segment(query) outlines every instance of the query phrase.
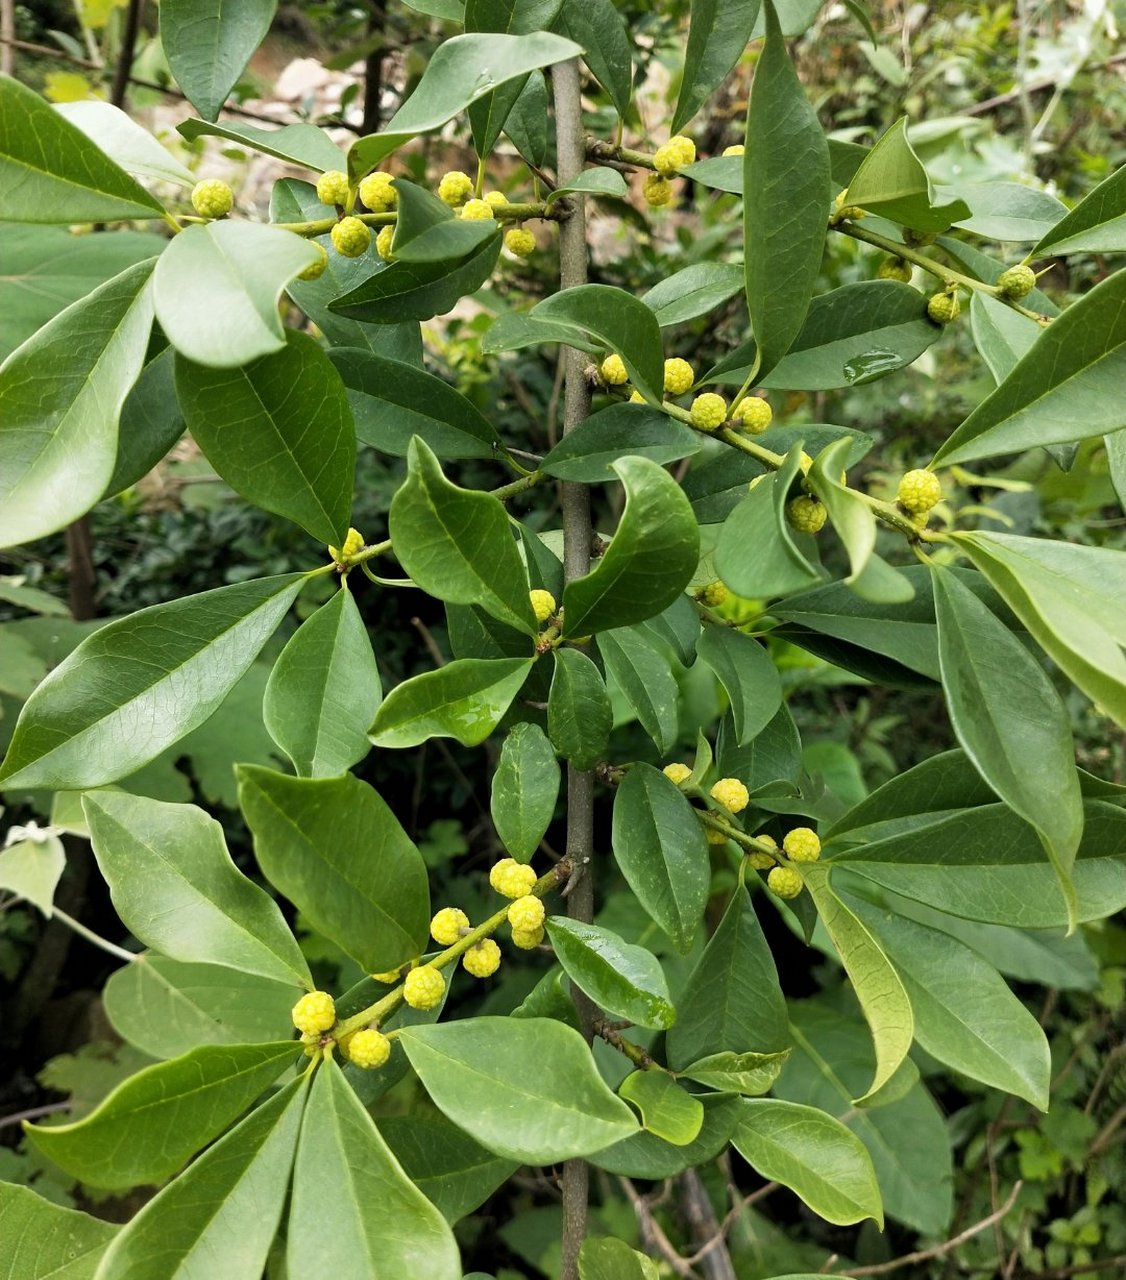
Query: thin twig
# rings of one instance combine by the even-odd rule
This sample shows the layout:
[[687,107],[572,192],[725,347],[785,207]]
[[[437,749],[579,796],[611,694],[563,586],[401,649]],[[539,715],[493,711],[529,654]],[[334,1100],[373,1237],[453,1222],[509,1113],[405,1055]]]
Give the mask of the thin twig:
[[1090,1272],[1126,1266],[1126,1254],[1119,1254],[1109,1258],[1093,1261],[1083,1264],[1075,1264],[1047,1271],[1025,1271],[1016,1280],[1068,1280],[1069,1277],[1082,1276]]
[[126,962],[135,962],[138,958],[138,954],[126,950],[107,940],[85,926],[55,905],[52,911],[53,918],[58,920],[84,939],[108,954]]
[[686,1263],[669,1239],[652,1213],[650,1207],[629,1178],[619,1177],[618,1182],[631,1202],[638,1220],[643,1239],[648,1238],[677,1275],[687,1280],[695,1280],[695,1273],[692,1267]]
[[61,1101],[35,1107],[0,1118],[0,1128],[13,1126],[49,1115],[72,1110],[72,1101]]

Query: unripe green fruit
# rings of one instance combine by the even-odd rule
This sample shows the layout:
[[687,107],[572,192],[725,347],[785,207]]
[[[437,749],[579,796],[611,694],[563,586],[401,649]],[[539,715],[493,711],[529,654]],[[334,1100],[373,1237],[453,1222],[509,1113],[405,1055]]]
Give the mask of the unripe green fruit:
[[733,778],[723,778],[716,782],[711,789],[710,793],[712,798],[733,814],[737,814],[747,807],[749,800],[749,793],[747,788],[740,780]]
[[[756,870],[768,870],[776,865],[776,858],[766,851],[752,851],[747,855],[750,865]],[[754,837],[761,843],[769,845],[772,849],[777,850],[777,842],[768,834],[760,833]]]
[[358,258],[366,252],[371,242],[371,233],[367,225],[355,216],[349,216],[336,223],[331,230],[331,238],[335,249],[341,256],[349,258]]
[[940,481],[934,473],[925,469],[913,469],[905,474],[900,481],[897,493],[897,500],[902,508],[912,514],[919,514],[928,512],[941,500],[942,492]]
[[671,396],[679,396],[685,394],[691,387],[695,380],[695,374],[690,362],[680,358],[669,358],[664,361],[664,391]]
[[910,283],[913,275],[912,265],[905,260],[896,256],[889,256],[880,264],[877,275],[881,279]]
[[1000,296],[1014,301],[1025,298],[1035,286],[1036,276],[1030,267],[1024,264],[1019,264],[1005,270],[997,279],[996,286]]
[[485,938],[465,952],[462,959],[463,968],[475,977],[484,978],[496,972],[500,965],[501,953],[498,944],[491,938]]
[[678,786],[688,780],[692,774],[692,769],[685,764],[677,762],[665,766],[662,772],[673,783]]
[[347,175],[341,171],[327,171],[318,178],[316,185],[316,194],[319,201],[324,204],[329,205],[343,206],[347,203],[349,191]]
[[673,202],[675,192],[671,182],[665,177],[659,174],[647,174],[643,184],[643,196],[649,206],[653,208],[666,207]]
[[943,292],[932,295],[929,299],[927,305],[927,312],[930,319],[939,325],[945,325],[953,321],[960,314],[960,302],[956,293]]
[[430,965],[423,965],[410,970],[404,982],[403,998],[410,1007],[421,1010],[428,1010],[437,1007],[443,997],[445,989],[445,981],[441,972]]
[[721,154],[724,156],[742,156],[745,152],[745,148],[744,144],[734,144],[724,148]]
[[544,938],[544,930],[541,926],[534,930],[526,931],[513,928],[511,934],[511,939],[514,945],[522,949],[530,950],[540,945]]
[[773,418],[771,406],[766,400],[756,396],[745,396],[731,411],[732,420],[741,426],[744,431],[753,434],[760,434],[768,428]]
[[780,897],[787,900],[795,898],[801,893],[804,887],[804,883],[799,873],[789,868],[778,866],[770,870],[767,880],[768,889]]
[[621,357],[615,353],[608,356],[603,360],[599,370],[601,378],[606,385],[616,386],[625,384],[628,380],[628,372]]
[[462,204],[472,195],[474,188],[473,181],[462,171],[450,171],[443,176],[439,183],[437,194],[442,201],[448,205],[455,206]]
[[385,261],[393,261],[392,246],[395,229],[394,225],[387,225],[380,229],[376,237],[375,245],[378,255]]
[[461,936],[461,931],[469,928],[470,923],[466,914],[461,909],[448,907],[440,910],[433,917],[430,926],[431,937],[442,946],[449,946],[458,941]]
[[554,597],[549,591],[542,589],[532,589],[529,593],[530,601],[534,615],[538,623],[544,623],[556,613],[557,603]]
[[311,281],[321,278],[328,264],[328,254],[323,245],[315,242],[310,242],[317,251],[317,258],[299,273],[298,279],[304,281]]
[[233,208],[233,191],[226,182],[214,178],[196,183],[191,194],[191,201],[196,213],[203,217],[214,219],[225,217]]
[[295,1027],[305,1035],[315,1036],[330,1029],[336,1021],[335,1005],[332,997],[326,992],[318,990],[308,993],[300,998],[291,1011],[292,1020]]
[[383,171],[376,171],[364,178],[359,184],[358,193],[363,204],[372,212],[384,212],[397,206],[398,197],[391,174]]
[[389,1039],[377,1030],[368,1028],[359,1030],[349,1037],[345,1051],[347,1058],[355,1065],[363,1069],[373,1069],[384,1065],[390,1056],[391,1046]]
[[723,397],[715,393],[707,392],[696,397],[691,405],[690,416],[692,425],[699,430],[709,432],[717,430],[727,419],[727,404]]
[[807,827],[801,827],[790,830],[783,840],[783,849],[787,857],[796,862],[810,862],[817,861],[821,854],[821,844],[818,836],[813,830]]
[[508,910],[508,921],[512,928],[526,933],[534,931],[542,925],[545,917],[545,909],[542,901],[533,895],[524,895],[514,901]]
[[466,220],[491,220],[495,218],[494,205],[485,199],[468,199],[461,208],[459,216]]
[[826,523],[827,513],[823,504],[815,498],[807,495],[801,495],[789,503],[786,509],[787,516],[792,526],[800,532],[814,534],[820,531]]
[[729,593],[728,589],[722,581],[715,580],[705,586],[700,595],[700,599],[706,606],[715,608],[724,604],[728,597]]
[[727,836],[722,832],[710,827],[704,826],[705,837],[708,844],[717,846],[726,844],[727,840]]
[[533,233],[523,228],[513,228],[506,233],[504,239],[504,247],[514,255],[521,258],[528,258],[533,254],[537,246],[537,242]]
[[489,879],[491,887],[499,893],[508,898],[517,899],[527,895],[534,886],[538,878],[533,868],[525,864],[521,864],[510,858],[505,858],[496,863],[490,870]]

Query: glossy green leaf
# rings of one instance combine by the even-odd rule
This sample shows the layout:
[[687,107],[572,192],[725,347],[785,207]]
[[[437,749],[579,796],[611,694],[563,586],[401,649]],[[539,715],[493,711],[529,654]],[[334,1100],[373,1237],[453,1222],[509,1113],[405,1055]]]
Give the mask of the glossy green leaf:
[[583,1241],[578,1260],[578,1271],[580,1280],[659,1280],[658,1265],[654,1260],[632,1249],[624,1241],[607,1237],[588,1237]]
[[624,457],[612,466],[625,488],[626,504],[610,546],[587,575],[568,582],[563,595],[564,627],[567,636],[578,636],[637,623],[659,614],[678,598],[690,581],[699,559],[699,531],[689,503],[676,481],[657,463],[642,457]]
[[658,615],[645,621],[642,625],[643,629],[657,639],[660,645],[671,651],[680,662],[687,666],[693,662],[701,629],[701,620],[694,601],[686,594],[677,598],[671,606]]
[[817,1215],[836,1225],[848,1225],[870,1218],[882,1229],[884,1212],[873,1163],[862,1141],[836,1119],[815,1107],[774,1099],[744,1100],[741,1119],[731,1142],[761,1176],[779,1182],[793,1190]]
[[538,167],[544,164],[547,154],[548,92],[543,71],[533,71],[528,77],[505,122],[504,131],[523,158]]
[[164,458],[185,432],[186,426],[176,398],[174,371],[176,355],[172,348],[166,346],[162,352],[146,364],[123,403],[119,422],[114,470],[105,488],[105,497],[113,496],[133,486],[146,475]]
[[306,123],[296,123],[268,129],[234,120],[212,121],[188,119],[176,126],[178,132],[189,141],[202,137],[218,137],[280,160],[319,172],[344,169],[346,161],[345,153],[332,142],[327,132],[318,126]]
[[628,116],[632,92],[633,71],[631,39],[625,19],[612,0],[584,0],[580,3],[566,0],[557,20],[557,27],[581,47],[583,58],[594,77],[608,94],[619,116],[624,119]]
[[53,109],[87,137],[116,164],[135,177],[146,177],[182,186],[193,187],[197,179],[193,172],[182,164],[149,132],[118,107],[104,101],[88,100],[56,103]]
[[497,230],[490,219],[469,220],[458,217],[450,207],[436,195],[400,177],[394,182],[398,201],[392,248],[396,260],[419,263],[440,262],[462,259],[474,251]]
[[243,0],[228,9],[209,0],[163,0],[160,11],[160,30],[161,44],[174,77],[200,115],[209,120],[215,120],[227,97],[242,75],[252,55],[267,35],[277,7],[276,0]]
[[600,632],[596,643],[608,673],[643,727],[663,755],[669,753],[676,743],[679,726],[679,689],[666,651],[650,630],[641,626]]
[[52,917],[55,892],[66,865],[66,857],[63,844],[57,835],[37,833],[35,838],[16,840],[0,849],[0,889],[33,904],[46,917]]
[[644,1129],[677,1146],[685,1146],[694,1141],[700,1133],[704,1116],[704,1109],[700,1099],[683,1088],[668,1073],[655,1069],[634,1071],[619,1085],[618,1094],[636,1107],[641,1116]]
[[705,1056],[680,1070],[677,1075],[705,1085],[712,1090],[737,1093],[747,1096],[761,1096],[771,1089],[790,1053],[789,1049],[769,1054],[722,1052]]
[[258,223],[224,220],[188,227],[175,236],[159,259],[152,279],[156,317],[170,342],[183,355],[197,363],[220,368],[233,368],[285,348],[286,336],[277,307],[286,285],[303,269],[317,260],[317,248],[296,234]]
[[1032,257],[1041,258],[1049,254],[1092,253],[1112,253],[1126,251],[1126,165],[1113,173],[1085,196],[1067,215],[1063,217],[1041,238],[1032,251]]
[[119,1229],[116,1225],[46,1200],[27,1187],[0,1181],[0,1276],[5,1280],[93,1280],[100,1258]]
[[622,403],[609,406],[592,415],[566,434],[550,451],[540,465],[540,469],[560,479],[586,483],[612,482],[615,478],[614,464],[624,456],[642,456],[660,465],[693,455],[703,447],[701,434],[648,405]]
[[504,507],[496,497],[481,491],[462,489],[446,479],[437,458],[423,440],[415,438],[410,444],[407,479],[391,500],[389,528],[396,555],[406,572],[421,589],[449,603],[478,606],[504,623],[533,636],[537,630],[530,603],[528,582]]
[[957,199],[939,203],[927,172],[914,150],[907,135],[907,120],[903,118],[894,123],[877,141],[859,167],[848,186],[845,201],[919,232],[927,233],[944,231],[954,223],[971,216],[970,208],[964,201]]
[[670,128],[670,133],[677,134],[733,69],[749,43],[760,9],[760,0],[693,0],[681,87]]
[[529,312],[514,310],[501,313],[488,328],[482,340],[482,353],[488,354],[534,346],[560,343],[595,355],[603,349],[601,344],[570,324],[540,317],[533,318]]
[[107,1016],[117,1033],[129,1043],[158,1060],[177,1057],[202,1044],[229,1045],[282,1040],[292,1031],[291,1008],[304,992],[296,982],[285,983],[213,964],[185,963],[156,954],[146,954],[114,971],[101,993]]
[[643,1130],[592,1155],[589,1160],[595,1166],[623,1176],[658,1181],[712,1161],[727,1146],[731,1134],[739,1118],[739,1099],[729,1094],[705,1094],[699,1096],[704,1109],[703,1123],[697,1138],[690,1144],[678,1146]]
[[85,795],[83,805],[97,861],[120,918],[140,941],[172,959],[216,964],[286,983],[311,985],[309,971],[298,944],[271,895],[244,876],[231,861],[220,824],[195,806],[162,802],[117,791],[94,791]]
[[1126,367],[1126,272],[1115,273],[1081,297],[1045,330],[1000,386],[978,405],[935,454],[934,463],[954,464],[1035,447],[1078,440],[1126,427],[1126,408],[1119,392]]
[[591,769],[606,751],[613,720],[612,708],[602,675],[591,659],[577,649],[565,647],[553,650],[554,666],[548,704],[548,731],[551,744],[559,754],[579,769]]
[[522,863],[530,861],[554,816],[560,785],[560,768],[551,744],[541,728],[531,721],[514,725],[505,739],[491,784],[490,811],[497,834],[508,853]]
[[403,1030],[400,1037],[411,1063],[438,1109],[488,1149],[521,1163],[549,1164],[590,1154],[637,1131],[637,1125],[628,1106],[611,1093],[598,1074],[589,1050],[579,1033],[554,1020],[539,1018],[522,1019],[479,1016],[471,1019]]
[[596,167],[588,169],[584,169],[568,182],[560,185],[548,193],[545,203],[549,209],[558,199],[568,195],[606,196],[625,200],[628,194],[628,187],[619,170],[603,167]]
[[[689,1073],[693,1064],[720,1054],[777,1053],[789,1045],[787,1014],[774,962],[746,887],[739,885],[691,974],[679,1001],[680,1017],[665,1039],[670,1067]],[[746,1069],[732,1064],[731,1070]]]
[[220,476],[252,504],[291,519],[321,543],[342,543],[348,528],[355,468],[355,431],[343,384],[318,343],[308,335],[291,330],[286,332],[284,348],[238,368],[213,368],[178,357],[176,363],[176,390],[189,431]]
[[25,1130],[37,1149],[76,1178],[95,1186],[114,1189],[161,1181],[170,1175],[242,1113],[293,1062],[297,1045],[290,1040],[257,1045],[199,1046],[177,1059],[147,1067],[118,1086],[93,1112],[78,1121],[66,1124],[27,1126]]
[[[828,151],[823,130],[789,59],[772,0],[763,0],[767,40],[757,64],[747,112],[745,149],[743,163],[745,193],[743,227],[746,290],[752,330],[757,344],[760,375],[770,372],[787,352],[803,326],[820,269],[826,233],[830,177]],[[777,191],[786,191],[787,217],[778,218]]]
[[340,589],[298,628],[279,656],[272,671],[263,702],[263,717],[270,735],[292,761],[299,776],[330,777],[344,772],[367,756],[371,746],[366,732],[382,700],[381,682],[368,633],[350,590]]
[[304,584],[305,575],[295,574],[248,581],[153,606],[101,627],[82,642],[39,687],[22,709],[0,776],[8,786],[78,789],[102,786],[133,773],[209,718],[245,673]]
[[257,766],[238,767],[240,805],[252,833],[257,861],[270,882],[303,913],[309,924],[355,958],[367,972],[386,972],[419,955],[427,933],[430,903],[425,865],[419,852],[384,801],[371,786],[350,775],[329,779],[297,779]]
[[981,291],[975,291],[971,300],[971,324],[975,344],[994,377],[996,383],[1000,384],[1029,350],[1041,333],[1040,326],[1004,303]]
[[616,863],[642,906],[682,952],[687,951],[698,931],[710,884],[709,850],[700,823],[686,797],[659,770],[639,762],[631,766],[614,796],[612,842]]
[[685,267],[662,280],[642,295],[642,299],[653,311],[662,327],[681,324],[706,314],[741,291],[744,276],[739,265],[721,262],[701,262]]
[[231,1275],[256,1276],[262,1272],[283,1212],[306,1094],[306,1080],[296,1080],[258,1108],[143,1207],[114,1240],[97,1273],[97,1280],[207,1280],[214,1277],[217,1257]]
[[876,1057],[875,1073],[863,1096],[856,1098],[859,1105],[871,1099],[892,1077],[908,1054],[914,1034],[914,1021],[910,1000],[896,971],[866,926],[831,888],[829,868],[822,864],[801,864],[800,872],[817,908],[818,914],[848,974],[872,1035]]
[[35,92],[5,74],[0,77],[0,221],[71,223],[160,218],[163,212],[161,204],[122,169],[93,142]]
[[602,1009],[643,1027],[665,1030],[675,1022],[676,1014],[670,999],[666,980],[659,961],[645,948],[627,943],[615,933],[597,925],[584,923],[562,915],[553,915],[546,920],[546,928],[558,960],[573,983],[581,989]]
[[1067,206],[1048,193],[1016,182],[988,182],[957,185],[954,191],[970,208],[972,214],[959,220],[958,226],[981,237],[1003,242],[1031,242],[1046,236],[1067,212]]
[[964,750],[992,790],[1035,829],[1056,872],[1067,907],[1069,923],[1074,924],[1077,906],[1070,873],[1083,830],[1083,811],[1068,712],[1040,664],[987,607],[957,579],[935,568],[935,599],[943,684],[954,730]]
[[375,1280],[397,1280],[414,1274],[430,1280],[460,1280],[461,1268],[457,1245],[445,1219],[406,1175],[337,1065],[331,1060],[324,1063],[314,1078],[304,1115],[294,1168],[287,1236],[286,1266],[292,1275],[307,1275],[324,1270],[340,1276],[359,1275]]
[[699,657],[714,673],[727,692],[734,722],[736,742],[741,745],[757,736],[775,715],[782,702],[782,688],[779,675],[768,653],[756,640],[742,632],[720,625],[705,626],[697,647]]
[[131,267],[64,310],[33,335],[0,365],[0,546],[12,546],[56,531],[88,511],[102,496],[113,474],[121,408],[143,365],[154,313],[149,282],[154,268],[150,260]]

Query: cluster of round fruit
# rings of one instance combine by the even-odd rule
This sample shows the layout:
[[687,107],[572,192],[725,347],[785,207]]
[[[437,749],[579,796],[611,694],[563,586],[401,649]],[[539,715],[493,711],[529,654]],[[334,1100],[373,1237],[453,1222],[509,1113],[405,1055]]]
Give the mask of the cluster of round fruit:
[[[727,401],[716,393],[706,392],[694,397],[689,410],[691,425],[702,432],[711,433],[726,425],[755,435],[765,431],[773,419],[772,409],[766,400],[754,395],[744,395],[729,408]],[[665,395],[673,398],[683,396],[691,390],[696,380],[695,372],[690,362],[678,357],[665,359],[663,369],[663,390]],[[597,371],[603,385],[624,390],[629,383],[629,372],[620,354],[613,353],[604,358]],[[629,397],[631,402],[646,403],[646,398],[634,388]]]
[[[642,189],[643,197],[651,208],[662,208],[672,205],[677,195],[673,180],[683,168],[696,162],[696,149],[694,141],[685,135],[677,135],[672,137],[654,153],[653,160],[654,171],[646,175]],[[743,145],[732,145],[723,150],[722,156],[736,156],[744,154]]]

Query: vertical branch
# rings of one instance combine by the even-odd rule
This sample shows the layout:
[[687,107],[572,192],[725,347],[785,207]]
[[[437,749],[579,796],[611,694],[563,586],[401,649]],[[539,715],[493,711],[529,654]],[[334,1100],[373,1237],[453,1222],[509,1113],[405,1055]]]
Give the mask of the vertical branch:
[[[593,775],[568,766],[567,854],[576,870],[567,901],[569,916],[588,922],[593,918],[593,886],[591,860],[593,849]],[[561,184],[572,180],[584,167],[584,152],[579,65],[576,59],[556,66],[552,73],[557,137],[558,177]],[[562,1184],[563,1226],[561,1280],[576,1280],[578,1254],[586,1233],[589,1169],[585,1161],[573,1159],[564,1164]],[[589,571],[592,534],[589,491],[585,485],[565,482],[560,486],[564,535],[564,578],[569,582]],[[587,283],[587,252],[584,208],[581,196],[572,200],[573,212],[560,226],[560,286],[565,289]],[[585,376],[586,354],[574,348],[564,348],[564,401],[563,430],[565,436],[589,415],[590,389]],[[593,1009],[586,997],[576,991],[576,1005],[585,1035],[592,1038]]]
[[15,38],[14,0],[0,0],[0,73],[9,75],[13,73],[14,50],[12,42]]
[[[383,84],[383,65],[385,53],[385,44],[381,38],[379,46],[369,54],[365,62],[362,136],[378,132],[381,120],[381,99]],[[386,0],[372,0],[367,26],[368,36],[384,36],[386,23]]]
[[114,74],[110,102],[123,110],[126,105],[126,100],[136,42],[140,29],[144,0],[129,0]]

